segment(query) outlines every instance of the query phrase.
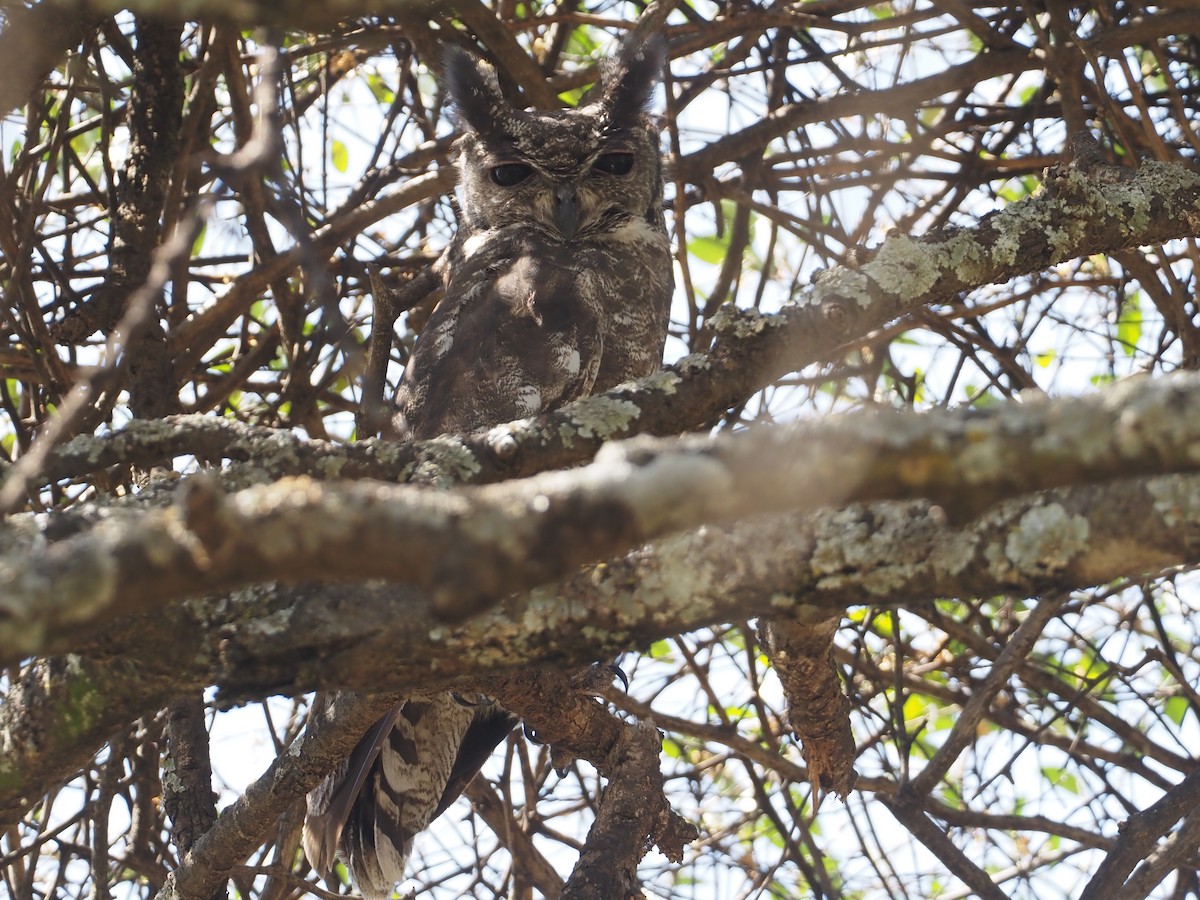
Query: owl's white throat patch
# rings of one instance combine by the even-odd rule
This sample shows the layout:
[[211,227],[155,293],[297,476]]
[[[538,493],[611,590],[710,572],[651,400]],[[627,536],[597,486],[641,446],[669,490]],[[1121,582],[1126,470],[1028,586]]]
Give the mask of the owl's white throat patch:
[[617,242],[626,243],[668,244],[669,242],[665,234],[653,226],[643,218],[635,217],[610,232],[606,235],[607,239]]

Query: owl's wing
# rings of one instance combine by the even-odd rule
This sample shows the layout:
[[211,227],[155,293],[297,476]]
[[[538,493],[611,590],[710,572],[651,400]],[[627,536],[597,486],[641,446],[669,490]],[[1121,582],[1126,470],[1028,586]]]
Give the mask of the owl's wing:
[[536,246],[530,236],[497,235],[489,246],[466,259],[447,287],[446,295],[419,338],[397,394],[400,434],[420,440],[448,432],[470,432],[552,409],[591,392],[604,348],[604,311],[592,274],[572,258],[568,246],[547,241]]

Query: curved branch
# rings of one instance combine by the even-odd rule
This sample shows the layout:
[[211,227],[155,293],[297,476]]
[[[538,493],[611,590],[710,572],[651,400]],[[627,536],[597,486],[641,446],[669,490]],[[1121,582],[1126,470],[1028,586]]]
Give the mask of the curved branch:
[[1200,375],[1182,375],[1157,381],[1130,382],[1085,398],[1002,405],[984,415],[970,410],[842,416],[816,423],[703,439],[643,440],[611,446],[587,467],[453,493],[370,482],[322,484],[308,479],[285,480],[223,497],[208,478],[185,480],[175,508],[113,518],[42,549],[23,547],[0,560],[9,590],[0,601],[0,661],[77,646],[78,635],[115,616],[149,610],[169,600],[266,581],[389,579],[425,590],[442,618],[462,619],[514,593],[562,578],[582,564],[608,559],[672,532],[773,512],[808,510],[851,502],[918,497],[931,498],[960,520],[1004,498],[1039,490],[1113,478],[1200,470],[1194,449],[1200,441]]
[[[1073,258],[1192,235],[1200,235],[1200,176],[1181,166],[1145,162],[1128,180],[1110,183],[1070,168],[1057,177],[1055,190],[1015,203],[971,229],[946,229],[918,239],[893,235],[859,269],[831,268],[793,304],[772,315],[724,307],[713,323],[719,331],[711,352],[684,358],[660,373],[534,418],[510,423],[480,434],[407,444],[369,441],[345,446],[303,440],[287,432],[195,416],[172,417],[161,422],[134,423],[106,437],[77,437],[46,464],[45,482],[78,476],[118,463],[151,463],[168,456],[195,453],[204,459],[253,459],[257,477],[305,474],[318,478],[370,477],[416,483],[488,483],[576,465],[591,459],[605,442],[642,434],[666,436],[702,427],[781,376],[829,356],[831,349],[865,336],[903,314],[956,297],[961,291],[1037,270]],[[191,325],[179,343],[207,346],[193,334],[206,319],[221,327],[266,284],[265,265],[239,282]],[[414,180],[400,193],[424,195],[449,173],[443,170]],[[298,264],[290,253],[270,263],[286,271]],[[341,220],[332,236],[341,241],[349,230]],[[354,216],[380,217],[368,210]]]
[[[418,690],[499,670],[547,663],[582,665],[703,625],[799,609],[833,614],[863,603],[896,607],[946,596],[1032,595],[1108,582],[1173,566],[1200,563],[1200,477],[1186,475],[1056,491],[1002,504],[964,528],[953,527],[929,502],[885,503],[806,515],[759,517],[730,528],[704,528],[585,571],[558,585],[506,599],[501,607],[453,628],[433,619],[423,595],[390,585],[269,586],[121,620],[81,649],[105,661],[76,660],[81,672],[30,673],[29,683],[54,685],[53,694],[30,704],[15,686],[0,706],[0,813],[17,809],[84,763],[114,729],[191,690],[215,684],[228,702],[317,689]],[[195,652],[172,660],[164,672],[163,646],[193,646]]]
[[563,900],[606,900],[636,896],[640,893],[636,869],[647,848],[647,838],[667,801],[663,796],[663,779],[659,767],[661,740],[652,721],[645,721],[629,728],[599,805],[596,818],[589,832],[577,863],[563,889]]

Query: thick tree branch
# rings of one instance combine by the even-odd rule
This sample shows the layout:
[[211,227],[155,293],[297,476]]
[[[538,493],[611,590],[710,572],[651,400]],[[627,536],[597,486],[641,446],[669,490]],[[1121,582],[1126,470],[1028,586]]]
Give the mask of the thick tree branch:
[[82,768],[111,736],[142,715],[156,712],[178,696],[201,689],[208,677],[206,667],[182,658],[163,659],[162,646],[185,646],[194,641],[194,630],[176,631],[164,622],[155,622],[154,641],[180,641],[176,644],[156,643],[151,647],[136,642],[126,648],[131,657],[100,660],[72,656],[35,662],[8,689],[0,706],[0,821],[12,821],[55,784]]
[[[1200,562],[1200,479],[1191,477],[1119,482],[1094,488],[1057,491],[1029,500],[1005,503],[963,529],[954,528],[926,502],[861,506],[810,516],[765,517],[730,528],[706,528],[586,571],[564,583],[507,599],[501,608],[451,629],[432,620],[420,596],[391,588],[305,588],[279,603],[293,612],[229,626],[221,633],[221,669],[214,678],[231,699],[259,696],[264,689],[297,690],[375,683],[387,686],[428,683],[432,677],[466,677],[493,667],[523,666],[542,661],[580,664],[708,623],[731,621],[798,606],[833,612],[864,603],[897,607],[945,596],[1013,594],[1032,596],[1045,591],[1107,582],[1167,566]],[[320,676],[295,658],[321,658]]]
[[588,467],[452,493],[376,483],[328,484],[297,478],[223,497],[206,478],[185,481],[176,508],[114,518],[42,549],[23,547],[0,561],[11,588],[0,603],[0,658],[7,660],[72,646],[69,636],[116,615],[151,609],[166,601],[271,580],[383,578],[415,585],[427,593],[442,617],[462,618],[510,594],[553,581],[583,564],[617,556],[651,539],[680,530],[772,512],[811,509],[857,501],[917,497],[931,498],[960,519],[1008,497],[1053,487],[1200,468],[1200,376],[1185,375],[1157,381],[1132,382],[1085,398],[1003,405],[985,414],[967,410],[914,414],[851,415],[810,424],[717,437],[611,445]]
[[[206,459],[253,459],[257,476],[367,477],[426,483],[486,483],[579,464],[593,457],[604,442],[640,434],[670,435],[702,427],[784,374],[830,356],[831,349],[861,338],[904,313],[953,299],[964,290],[1030,272],[1073,258],[1200,233],[1200,176],[1183,167],[1146,162],[1127,182],[1092,183],[1085,173],[1071,168],[1057,178],[1058,189],[1015,203],[971,229],[947,229],[919,239],[891,236],[860,269],[831,268],[793,304],[773,315],[724,307],[716,322],[718,334],[710,353],[688,357],[654,376],[535,418],[502,426],[478,435],[407,444],[368,442],[344,446],[300,439],[291,434],[207,417],[171,417],[160,423],[135,422],[107,437],[78,437],[45,464],[44,482],[76,477],[119,463],[142,464],[168,456],[195,453]],[[222,327],[270,281],[263,265],[240,281],[173,340],[173,353],[204,344],[201,330]],[[442,171],[410,181],[398,194],[429,193],[448,172]],[[341,219],[313,239],[321,247],[343,240],[351,230]],[[378,214],[365,210],[346,214],[362,227],[390,210],[396,199],[389,197]],[[300,265],[293,251],[270,262],[272,277]]]
[[[885,503],[801,516],[760,517],[731,528],[712,528],[667,540],[544,589],[506,599],[501,607],[453,628],[431,618],[425,598],[401,587],[347,585],[261,588],[124,621],[101,633],[87,651],[106,653],[111,662],[77,661],[86,668],[73,678],[70,665],[28,680],[54,689],[9,694],[0,706],[0,813],[11,812],[81,765],[113,730],[189,691],[215,683],[229,701],[324,688],[420,689],[505,668],[550,663],[576,666],[703,625],[807,607],[833,613],[861,603],[897,606],[948,596],[1036,595],[1200,562],[1200,478],[1191,476],[1115,482],[1003,503],[966,527],[953,527],[929,502]],[[194,654],[172,659],[170,669],[157,674],[163,646],[194,646]]]

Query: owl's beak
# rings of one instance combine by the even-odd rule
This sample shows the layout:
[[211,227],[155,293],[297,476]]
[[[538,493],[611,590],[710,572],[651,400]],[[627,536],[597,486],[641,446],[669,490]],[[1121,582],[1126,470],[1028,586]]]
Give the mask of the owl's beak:
[[579,224],[578,215],[576,185],[569,183],[556,187],[554,191],[554,219],[555,225],[565,240],[570,240],[576,232]]

